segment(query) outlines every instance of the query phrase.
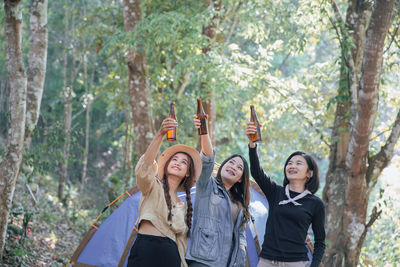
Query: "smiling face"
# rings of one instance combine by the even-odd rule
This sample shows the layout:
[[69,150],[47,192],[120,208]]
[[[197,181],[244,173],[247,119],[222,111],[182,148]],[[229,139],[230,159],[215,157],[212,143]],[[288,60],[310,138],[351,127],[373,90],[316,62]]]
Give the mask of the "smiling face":
[[312,175],[312,171],[308,171],[308,165],[304,157],[300,155],[295,155],[288,161],[286,166],[285,169],[286,176],[289,181],[297,180],[298,181],[304,180],[305,183]]
[[227,161],[222,167],[221,172],[221,176],[223,184],[226,185],[231,186],[240,181],[243,174],[244,164],[243,165],[243,160],[239,157],[234,157]]
[[172,157],[168,165],[167,170],[167,175],[171,175],[176,176],[180,178],[183,178],[188,175],[189,161],[189,156],[183,153],[178,153],[173,156]]

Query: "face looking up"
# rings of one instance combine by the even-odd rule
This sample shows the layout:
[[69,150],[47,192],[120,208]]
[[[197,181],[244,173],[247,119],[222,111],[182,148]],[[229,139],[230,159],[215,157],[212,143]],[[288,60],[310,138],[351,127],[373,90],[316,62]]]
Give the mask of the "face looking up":
[[189,158],[186,154],[182,153],[178,153],[173,156],[172,157],[168,165],[167,170],[167,175],[171,175],[183,178],[188,175],[189,162]]
[[295,155],[288,161],[285,170],[287,179],[290,181],[295,180],[299,181],[304,180],[304,182],[306,182],[308,178],[312,177],[313,172],[308,170],[308,166],[306,161],[304,157],[300,155]]
[[221,175],[222,181],[224,184],[231,185],[231,186],[240,181],[243,174],[244,167],[243,160],[239,157],[234,157],[227,161],[224,165],[221,170]]

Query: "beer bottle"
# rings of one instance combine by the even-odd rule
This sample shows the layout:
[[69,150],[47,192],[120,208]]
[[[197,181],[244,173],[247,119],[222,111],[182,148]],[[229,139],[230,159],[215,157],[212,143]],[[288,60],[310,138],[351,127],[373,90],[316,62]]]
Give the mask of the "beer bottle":
[[201,124],[199,129],[198,127],[198,134],[201,135],[206,135],[208,132],[207,126],[206,113],[205,113],[203,108],[201,99],[199,97],[197,100],[197,117],[200,121]]
[[[176,127],[175,129],[169,130],[167,132],[167,140],[170,141],[176,141],[177,129]],[[176,120],[175,113],[175,104],[176,103],[172,102],[170,104],[170,111],[169,118],[172,118]]]
[[260,124],[258,120],[256,115],[254,106],[252,105],[250,106],[251,112],[250,121],[255,124],[257,131],[252,137],[252,141],[255,142],[260,142],[261,140],[261,135]]

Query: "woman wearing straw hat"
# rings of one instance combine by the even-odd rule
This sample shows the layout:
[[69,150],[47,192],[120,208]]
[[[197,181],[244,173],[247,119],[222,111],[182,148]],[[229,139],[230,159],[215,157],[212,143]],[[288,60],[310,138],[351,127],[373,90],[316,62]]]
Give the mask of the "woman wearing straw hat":
[[[223,161],[218,170],[216,178],[211,177],[214,167],[215,159],[215,154],[208,134],[201,136],[201,143],[202,151],[201,156],[203,165],[200,177],[196,185],[196,199],[194,207],[193,220],[193,228],[191,237],[186,254],[186,258],[190,267],[201,267],[205,266],[214,267],[244,267],[246,260],[246,247],[245,226],[249,216],[249,212],[248,208],[250,199],[249,183],[249,170],[247,162],[242,156],[236,154],[229,157]],[[194,124],[196,128],[200,128],[200,121],[194,115]]]
[[[187,237],[191,227],[192,206],[190,196],[190,189],[196,181],[200,174],[202,165],[200,155],[194,148],[179,144],[169,148],[162,153],[156,164],[155,159],[167,131],[176,128],[178,124],[174,119],[168,118],[162,122],[161,127],[144,154],[139,160],[135,169],[138,187],[142,192],[139,208],[138,229],[137,239],[131,249],[128,261],[128,266],[143,267],[159,267],[163,266],[176,267],[187,266],[184,257],[187,241]],[[176,193],[182,191],[186,192],[186,203],[181,201]]]

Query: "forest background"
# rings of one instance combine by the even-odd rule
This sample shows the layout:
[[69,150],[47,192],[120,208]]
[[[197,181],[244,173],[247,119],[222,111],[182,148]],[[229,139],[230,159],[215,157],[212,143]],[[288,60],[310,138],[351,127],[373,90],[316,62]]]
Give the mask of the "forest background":
[[[258,146],[262,165],[280,184],[283,176],[282,167],[287,155],[296,150],[308,151],[317,159],[321,170],[321,188],[317,193],[325,202],[327,209],[327,250],[324,260],[325,266],[396,266],[400,261],[400,212],[400,163],[400,136],[399,2],[393,0],[363,1],[281,0],[223,0],[219,1],[135,0],[102,1],[94,0],[4,0],[0,16],[0,252],[2,266],[64,266],[97,214],[114,198],[135,185],[134,166],[163,119],[168,115],[170,102],[175,101],[178,124],[178,142],[198,147],[198,136],[192,124],[192,117],[196,110],[196,97],[204,100],[209,119],[209,128],[219,161],[233,153],[247,154],[247,139],[243,131],[249,118],[249,105],[254,104],[261,124],[263,140]],[[165,141],[162,150],[175,143]]]

